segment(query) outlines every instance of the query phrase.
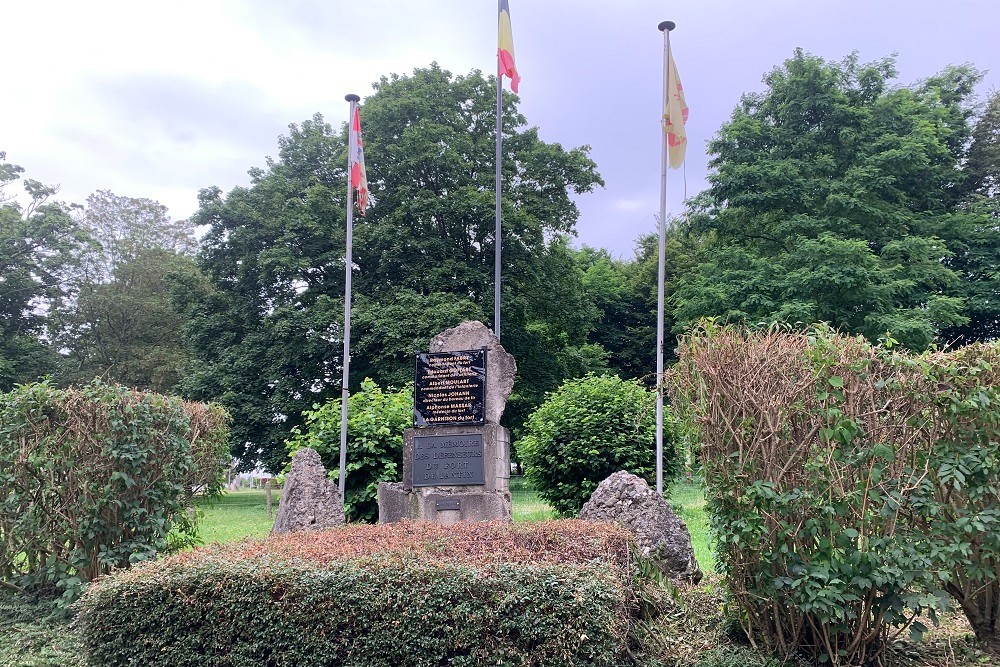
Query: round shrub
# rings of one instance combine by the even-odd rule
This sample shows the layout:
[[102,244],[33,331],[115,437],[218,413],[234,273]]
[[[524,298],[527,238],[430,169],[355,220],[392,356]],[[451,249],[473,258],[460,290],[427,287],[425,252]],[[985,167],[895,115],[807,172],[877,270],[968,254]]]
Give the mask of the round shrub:
[[[655,394],[641,386],[637,380],[623,380],[616,376],[589,376],[564,382],[528,419],[524,437],[517,441],[518,449],[527,476],[541,497],[564,515],[577,514],[601,481],[616,471],[626,470],[655,484]],[[675,442],[677,429],[669,409],[664,406],[664,479],[672,478],[676,468]]]
[[[359,391],[348,398],[348,431],[345,500],[345,509],[350,521],[375,522],[378,518],[377,495],[378,482],[395,481],[399,478],[403,446],[403,430],[413,424],[413,405],[412,388],[395,391],[383,391],[372,379],[365,379]],[[339,476],[341,402],[338,398],[305,412],[304,430],[294,429],[292,438],[285,443],[290,457],[300,448],[309,447],[318,452],[324,465],[334,478]]]

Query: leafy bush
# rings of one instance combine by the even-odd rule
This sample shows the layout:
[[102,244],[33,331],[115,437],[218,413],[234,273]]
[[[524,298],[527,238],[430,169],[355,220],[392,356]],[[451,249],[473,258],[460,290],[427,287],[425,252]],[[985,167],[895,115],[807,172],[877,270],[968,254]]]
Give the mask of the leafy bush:
[[[615,376],[589,376],[567,381],[556,391],[551,393],[527,421],[524,437],[518,440],[517,447],[528,478],[541,496],[563,515],[576,514],[604,479],[616,471],[626,470],[655,483],[655,395],[633,380],[623,380]],[[664,477],[669,480],[676,472],[676,427],[669,408],[664,407]]]
[[194,525],[190,511],[195,486],[211,494],[221,488],[222,465],[226,452],[226,417],[221,410],[150,393],[142,393],[96,381],[78,389],[58,390],[47,382],[21,386],[0,397],[0,579],[13,589],[46,591],[62,588],[65,599],[75,598],[82,584],[110,571],[148,558],[169,547],[172,536],[176,547],[194,541]]
[[189,421],[186,437],[189,444],[192,465],[181,483],[187,493],[210,497],[218,496],[222,491],[225,480],[223,472],[232,463],[228,444],[230,416],[224,407],[217,403],[183,402],[183,409]]
[[60,600],[13,594],[0,588],[0,665],[7,667],[86,667],[79,641],[71,625],[71,614]]
[[1000,363],[1000,350],[975,347],[956,354],[932,353],[914,357],[871,345],[862,338],[845,338],[822,326],[800,336],[775,329],[755,332],[707,323],[681,341],[679,362],[669,376],[678,405],[687,405],[701,433],[703,468],[718,549],[719,568],[743,616],[744,629],[754,640],[786,656],[798,651],[834,664],[857,664],[879,656],[890,637],[907,628],[916,636],[927,629],[913,619],[922,611],[933,617],[947,587],[969,612],[968,602],[987,619],[997,575],[1000,465],[995,377],[991,360]]
[[77,622],[86,643],[89,665],[216,665],[221,664],[413,666],[462,665],[618,665],[624,657],[631,604],[628,536],[619,528],[581,522],[552,522],[527,526],[504,524],[461,525],[448,529],[417,524],[357,525],[340,530],[188,552],[100,580],[78,604]]
[[909,477],[913,479],[906,518],[914,530],[927,538],[923,543],[942,587],[956,600],[968,619],[978,639],[995,643],[1000,642],[1000,345],[972,345],[951,353],[923,355],[907,363],[920,380],[906,384],[906,388],[920,392],[928,407],[926,416],[936,423],[940,433],[920,455]]
[[915,441],[907,422],[920,408],[888,389],[897,379],[879,351],[860,339],[847,339],[821,328],[804,337],[775,329],[759,332],[708,325],[681,340],[679,362],[670,375],[677,405],[687,399],[703,437],[701,455],[721,571],[740,611],[749,637],[786,657],[800,650],[832,664],[860,664],[879,652],[892,628],[904,628],[927,603],[916,591],[917,579],[930,562],[916,550],[898,518],[902,498],[899,481],[905,472],[905,453],[896,453]]
[[[378,519],[377,490],[379,482],[397,480],[403,453],[403,430],[413,424],[413,406],[412,387],[395,392],[383,392],[371,379],[365,379],[359,391],[348,398],[348,423],[345,509],[351,521],[374,522]],[[339,477],[339,461],[341,418],[341,399],[335,399],[304,412],[305,430],[293,429],[293,437],[285,443],[290,456],[303,447],[312,448],[319,453],[324,465],[334,477]]]

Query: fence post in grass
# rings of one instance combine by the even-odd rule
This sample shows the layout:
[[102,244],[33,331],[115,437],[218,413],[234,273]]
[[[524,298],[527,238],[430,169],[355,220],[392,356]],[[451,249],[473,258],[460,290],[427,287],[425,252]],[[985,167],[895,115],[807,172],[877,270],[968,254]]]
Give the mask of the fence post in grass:
[[266,509],[268,517],[272,516],[272,496],[273,478],[268,478],[265,483],[266,495]]

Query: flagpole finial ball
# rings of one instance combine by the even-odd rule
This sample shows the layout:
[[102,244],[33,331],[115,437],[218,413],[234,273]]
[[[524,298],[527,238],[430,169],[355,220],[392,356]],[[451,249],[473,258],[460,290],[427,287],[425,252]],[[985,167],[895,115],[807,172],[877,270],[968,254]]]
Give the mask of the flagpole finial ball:
[[345,100],[349,102],[359,102],[361,98],[357,95],[352,93],[353,94],[348,94],[345,96]]
[[658,29],[662,32],[663,31],[671,31],[676,28],[676,24],[672,21],[663,21],[658,25]]

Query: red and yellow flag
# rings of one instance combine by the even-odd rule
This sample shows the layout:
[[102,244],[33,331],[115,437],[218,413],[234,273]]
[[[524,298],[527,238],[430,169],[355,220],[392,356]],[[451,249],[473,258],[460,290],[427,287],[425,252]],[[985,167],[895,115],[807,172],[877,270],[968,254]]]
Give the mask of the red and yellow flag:
[[365,165],[362,135],[358,108],[355,107],[349,133],[350,169],[351,188],[357,191],[356,201],[360,214],[364,216],[368,201],[368,184]]
[[511,87],[514,92],[518,92],[520,77],[516,69],[508,0],[499,0],[498,41],[498,50],[499,70],[502,76],[507,76],[511,81]]
[[668,44],[668,81],[667,102],[662,121],[663,131],[667,135],[668,143],[669,164],[671,168],[679,168],[684,161],[687,143],[685,126],[689,113],[685,100],[682,85]]

